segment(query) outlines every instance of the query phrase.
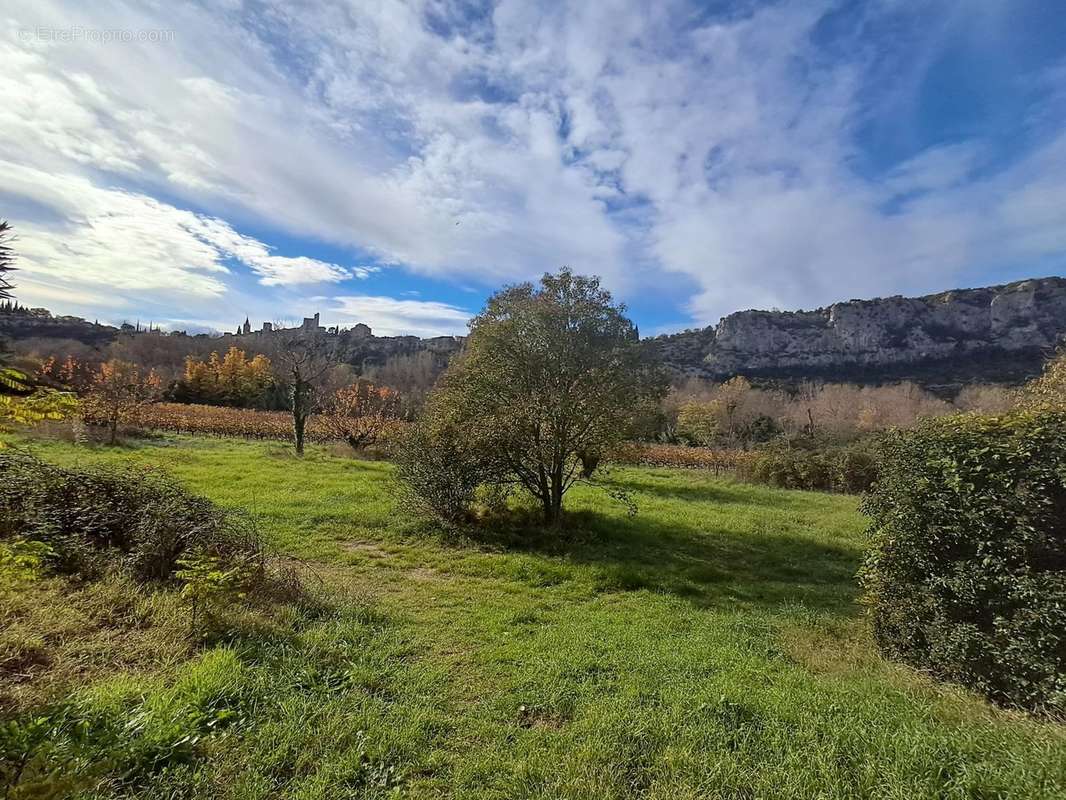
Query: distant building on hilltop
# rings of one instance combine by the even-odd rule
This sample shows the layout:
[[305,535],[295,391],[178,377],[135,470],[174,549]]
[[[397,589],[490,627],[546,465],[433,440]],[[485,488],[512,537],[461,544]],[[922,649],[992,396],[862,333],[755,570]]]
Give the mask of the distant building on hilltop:
[[279,327],[270,322],[263,322],[260,330],[253,332],[249,317],[243,323],[237,326],[235,334],[223,334],[228,335],[246,336],[254,334],[266,335],[286,330],[307,332],[322,333],[333,336],[349,336],[354,339],[374,339],[371,327],[363,323],[358,323],[347,329],[343,329],[339,326],[324,327],[321,323],[320,313],[316,312],[313,316],[302,318],[301,324],[297,327],[288,329]]

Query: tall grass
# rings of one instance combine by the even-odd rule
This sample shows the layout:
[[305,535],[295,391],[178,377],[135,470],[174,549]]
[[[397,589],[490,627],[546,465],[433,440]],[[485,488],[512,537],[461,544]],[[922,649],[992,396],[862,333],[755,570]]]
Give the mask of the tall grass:
[[289,611],[268,629],[247,631],[175,665],[159,664],[148,681],[117,672],[76,689],[53,708],[20,715],[18,724],[51,719],[38,741],[77,758],[65,774],[84,775],[97,797],[504,798],[1058,798],[1066,794],[1066,737],[1061,726],[995,709],[962,687],[942,686],[878,657],[857,601],[854,577],[864,549],[863,526],[854,498],[748,486],[681,469],[613,468],[610,481],[636,499],[640,511],[632,518],[602,488],[576,488],[566,529],[547,535],[516,521],[466,533],[443,532],[396,512],[391,465],[338,458],[314,447],[302,462],[272,443],[176,438],[117,449],[40,445],[42,455],[63,462],[126,462],[161,465],[220,504],[250,509],[271,544],[313,562],[337,610],[322,617]]

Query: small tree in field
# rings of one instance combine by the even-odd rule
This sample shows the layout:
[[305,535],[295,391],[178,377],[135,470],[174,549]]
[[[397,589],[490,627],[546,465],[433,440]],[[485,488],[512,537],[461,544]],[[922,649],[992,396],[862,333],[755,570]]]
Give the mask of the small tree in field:
[[154,371],[144,373],[134,364],[113,359],[101,364],[91,383],[84,405],[87,418],[106,424],[109,431],[109,443],[113,445],[117,440],[118,425],[131,421],[141,407],[157,399],[160,395],[161,381]]
[[278,377],[287,385],[290,410],[293,417],[293,442],[296,454],[303,456],[306,425],[311,416],[319,410],[324,397],[330,373],[337,363],[335,344],[320,333],[301,330],[277,339],[274,343],[274,351],[272,360],[277,367]]
[[662,375],[644,360],[635,327],[595,278],[578,276],[566,269],[555,275],[546,274],[537,286],[527,283],[509,287],[490,298],[483,312],[472,320],[465,352],[452,363],[429,402],[427,417],[448,417],[452,430],[462,431],[456,444],[499,461],[500,472],[493,482],[516,484],[530,493],[541,505],[546,524],[558,524],[564,495],[579,478],[590,475],[602,454],[625,436],[636,416],[649,400],[660,400],[666,389]]
[[322,419],[325,428],[332,437],[345,441],[353,449],[357,450],[375,443],[397,421],[400,405],[400,398],[397,392],[387,387],[381,387],[368,380],[359,380],[354,383],[335,391],[327,401]]

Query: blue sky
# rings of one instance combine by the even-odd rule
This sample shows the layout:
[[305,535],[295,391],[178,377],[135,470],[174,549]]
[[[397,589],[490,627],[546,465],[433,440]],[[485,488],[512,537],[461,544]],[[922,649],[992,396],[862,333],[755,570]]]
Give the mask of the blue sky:
[[186,3],[8,1],[0,15],[0,212],[19,232],[18,296],[26,303],[112,322],[140,319],[176,328],[229,330],[242,320],[288,320],[319,311],[327,324],[369,323],[379,334],[458,334],[494,288],[564,266],[601,276],[647,334],[712,324],[727,312],[747,308],[808,308],[855,297],[921,293],[1066,272],[1066,14],[1047,0],[720,2],[609,0],[567,3],[361,0]]

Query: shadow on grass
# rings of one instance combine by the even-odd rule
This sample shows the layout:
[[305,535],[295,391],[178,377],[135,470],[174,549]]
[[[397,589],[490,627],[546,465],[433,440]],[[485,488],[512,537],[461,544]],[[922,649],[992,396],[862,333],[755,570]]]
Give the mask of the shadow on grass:
[[[562,530],[544,529],[532,511],[497,519],[483,525],[435,534],[445,547],[537,556],[540,560],[531,563],[529,559],[503,561],[493,566],[491,574],[542,587],[591,576],[593,590],[599,593],[646,591],[682,596],[697,607],[745,606],[772,609],[793,605],[844,616],[856,616],[858,588],[855,578],[861,559],[860,548],[820,541],[816,537],[775,530],[772,521],[755,516],[737,517],[737,528],[703,526],[699,522],[667,517],[660,511],[628,517],[589,511],[569,512]],[[703,502],[754,506],[748,486],[694,487]],[[775,497],[775,508],[805,507],[801,498]],[[621,485],[639,495],[638,481]],[[819,522],[815,510],[811,515],[812,526]]]
[[[778,489],[735,481],[728,477],[708,477],[702,481],[697,476],[710,474],[690,469],[684,477],[685,482],[679,482],[675,473],[650,473],[646,475],[627,475],[622,479],[611,477],[597,480],[597,484],[603,487],[650,494],[663,499],[724,505],[735,505],[750,506],[760,494],[774,492],[775,507],[784,510],[801,510],[811,508],[811,493],[818,497],[824,493],[797,492],[783,493]],[[668,480],[670,485],[663,485]]]
[[635,517],[618,520],[590,514],[582,515],[585,528],[598,532],[596,539],[574,547],[565,556],[573,562],[597,565],[597,587],[602,591],[629,591],[643,589],[683,596],[697,606],[738,605],[770,607],[798,604],[817,611],[827,611],[849,616],[857,613],[855,576],[861,555],[854,549],[823,543],[803,536],[765,531],[747,533],[723,528],[708,529],[646,517]]

